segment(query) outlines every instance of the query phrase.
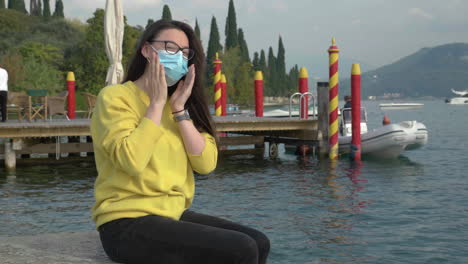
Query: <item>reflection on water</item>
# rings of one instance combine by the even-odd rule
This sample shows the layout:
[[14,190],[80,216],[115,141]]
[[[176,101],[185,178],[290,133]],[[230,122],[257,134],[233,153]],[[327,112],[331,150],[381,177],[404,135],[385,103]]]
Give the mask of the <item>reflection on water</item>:
[[[272,244],[270,263],[456,263],[468,263],[466,252],[468,232],[468,189],[466,167],[466,134],[468,122],[455,122],[466,119],[468,108],[459,108],[454,112],[447,112],[441,105],[433,104],[432,109],[437,121],[423,111],[403,113],[392,113],[391,120],[418,120],[424,121],[430,132],[429,144],[421,151],[408,152],[394,160],[365,160],[360,164],[344,159],[334,162],[307,157],[298,157],[281,153],[278,160],[262,159],[240,156],[221,159],[215,172],[209,175],[197,176],[197,186],[193,209],[202,212],[227,218],[258,228],[267,234]],[[52,167],[42,166],[19,168],[15,174],[0,174],[0,235],[14,235],[86,230],[92,230],[94,226],[90,219],[90,208],[93,203],[93,186],[96,173],[93,164],[78,163]],[[381,119],[369,114],[369,122],[380,123]],[[369,113],[376,113],[371,108]]]

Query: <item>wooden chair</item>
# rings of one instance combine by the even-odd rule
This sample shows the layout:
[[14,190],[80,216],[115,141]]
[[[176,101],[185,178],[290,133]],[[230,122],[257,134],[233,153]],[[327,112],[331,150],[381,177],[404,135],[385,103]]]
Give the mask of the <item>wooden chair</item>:
[[68,95],[68,91],[64,91],[62,92],[56,96],[50,96],[46,99],[48,100],[47,105],[48,108],[47,111],[51,121],[52,120],[52,116],[58,114],[63,115],[69,120],[67,113],[66,107],[66,103]]
[[91,118],[96,102],[97,96],[90,93],[84,92],[83,91],[82,95],[86,98],[87,108],[87,117],[88,119]]
[[23,118],[28,117],[29,111],[29,96],[26,94],[22,92],[8,92],[8,94],[7,113],[12,113],[10,112],[16,113],[18,120],[23,120]]
[[47,95],[48,91],[45,89],[31,89],[33,90],[28,90],[27,93],[29,97],[29,119],[30,121],[36,117],[41,118],[44,120],[48,119],[47,118],[47,108],[48,110],[47,104],[48,100]]

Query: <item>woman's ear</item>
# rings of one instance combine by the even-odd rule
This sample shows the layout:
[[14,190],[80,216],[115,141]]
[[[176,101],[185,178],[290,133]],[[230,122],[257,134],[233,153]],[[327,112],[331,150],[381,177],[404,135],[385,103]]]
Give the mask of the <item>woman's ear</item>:
[[150,58],[150,54],[148,48],[149,48],[147,43],[146,43],[142,46],[141,50],[141,54],[148,60]]

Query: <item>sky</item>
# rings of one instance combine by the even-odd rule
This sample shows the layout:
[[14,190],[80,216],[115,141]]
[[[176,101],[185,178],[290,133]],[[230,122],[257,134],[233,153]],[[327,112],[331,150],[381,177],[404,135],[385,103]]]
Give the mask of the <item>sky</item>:
[[[390,64],[425,47],[432,47],[448,43],[461,42],[468,43],[468,0],[294,0],[234,0],[237,18],[237,26],[243,29],[251,56],[262,49],[267,53],[270,46],[277,52],[279,35],[281,36],[286,50],[286,62],[288,69],[297,63],[299,67],[306,67],[310,78],[326,78],[328,70],[327,50],[331,44],[332,37],[336,38],[337,45],[340,49],[340,74],[349,75],[351,70],[351,63],[360,63],[363,71]],[[173,19],[184,21],[194,26],[197,18],[201,31],[201,36],[204,46],[208,43],[211,19],[215,15],[223,46],[225,38],[224,30],[228,8],[229,0],[122,0],[124,11],[130,25],[146,25],[148,19],[160,19],[163,7],[166,3],[170,7]],[[65,16],[83,21],[91,17],[96,8],[104,8],[106,0],[64,0]]]

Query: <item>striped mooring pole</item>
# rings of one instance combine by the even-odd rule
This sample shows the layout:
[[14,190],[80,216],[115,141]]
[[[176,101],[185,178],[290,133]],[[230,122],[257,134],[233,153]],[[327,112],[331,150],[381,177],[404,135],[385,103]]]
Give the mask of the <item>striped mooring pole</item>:
[[68,107],[67,108],[67,114],[69,119],[75,119],[76,117],[76,106],[75,85],[76,85],[74,73],[72,72],[68,72],[67,77],[67,82],[66,80],[68,93],[67,100]]
[[[300,70],[299,75],[299,84],[298,82],[299,89],[299,93],[303,94],[308,92],[308,73],[306,68],[302,67]],[[308,107],[309,105],[308,100],[308,96],[307,94],[303,97],[301,97],[300,104],[300,118],[303,119],[308,119]]]
[[255,116],[258,117],[263,117],[263,75],[261,71],[256,71],[254,78],[254,82],[255,104]]
[[222,111],[221,116],[226,116],[227,114],[227,93],[227,83],[225,74],[221,74],[221,94],[222,92],[221,99]]
[[359,64],[352,64],[351,83],[351,97],[352,103],[351,107],[352,121],[352,131],[351,152],[350,158],[355,161],[361,161],[361,72]]
[[221,66],[222,62],[219,58],[218,53],[216,53],[216,58],[213,63],[214,63],[214,91],[215,111],[215,115],[217,116],[221,116],[222,114],[222,95],[221,74]]
[[332,38],[332,46],[328,49],[329,57],[329,158],[332,160],[338,160],[338,101],[339,103],[338,95],[339,87],[338,70],[339,50],[336,44],[335,38]]

